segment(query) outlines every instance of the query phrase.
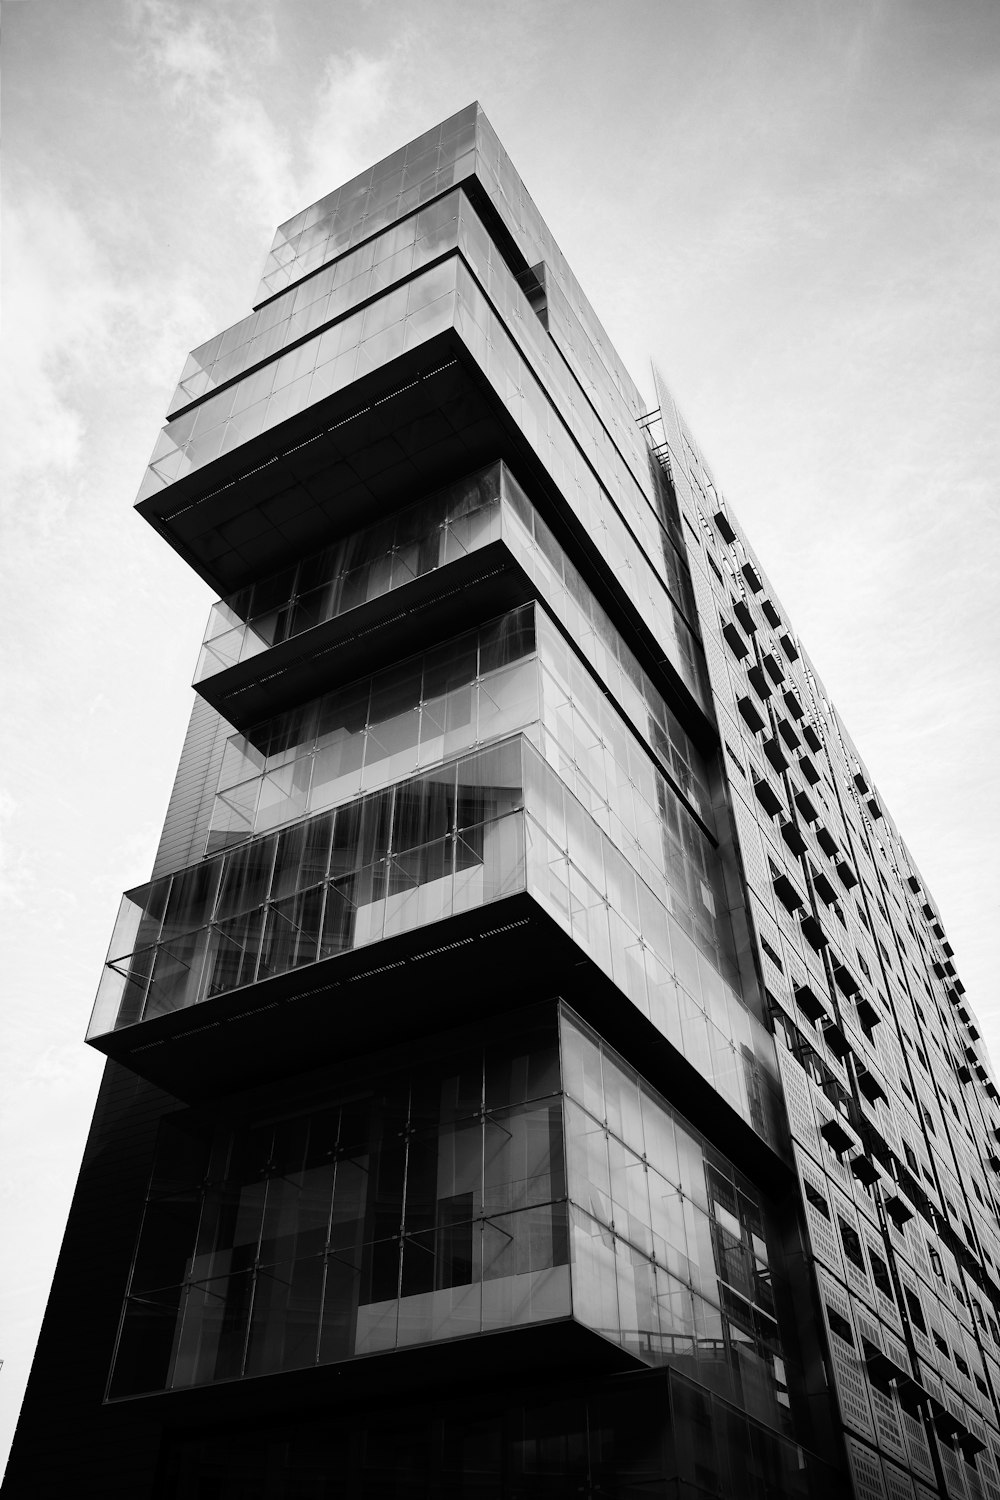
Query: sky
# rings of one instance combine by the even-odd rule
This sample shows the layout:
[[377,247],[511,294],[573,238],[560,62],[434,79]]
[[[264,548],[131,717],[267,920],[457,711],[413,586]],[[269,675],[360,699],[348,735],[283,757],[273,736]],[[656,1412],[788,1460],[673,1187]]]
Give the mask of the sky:
[[1000,6],[989,0],[543,0],[28,0],[2,0],[3,143],[1,638],[0,917],[6,953],[0,1086],[0,1465],[20,1406],[103,1063],[82,1041],[122,890],[147,880],[190,708],[192,674],[211,599],[207,589],[130,508],[187,351],[247,314],[276,224],[478,97],[640,388],[651,393],[649,358],[659,363],[932,890],[992,1056],[1000,1059],[1000,998],[992,949],[1000,924],[993,849],[998,835],[1000,434]]

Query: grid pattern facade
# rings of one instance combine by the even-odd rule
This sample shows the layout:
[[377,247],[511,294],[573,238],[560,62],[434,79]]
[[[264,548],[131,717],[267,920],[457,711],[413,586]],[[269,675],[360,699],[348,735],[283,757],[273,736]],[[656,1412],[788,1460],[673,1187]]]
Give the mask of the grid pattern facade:
[[[189,356],[139,493],[138,510],[217,592],[195,673],[196,703],[151,880],[125,893],[87,1038],[110,1059],[11,1467],[36,1495],[64,1494],[81,1473],[105,1495],[278,1497],[615,1495],[1000,1499],[1000,1101],[936,906],[772,589],[658,374],[652,411],[625,369],[481,110],[474,104],[278,228],[252,313]],[[71,1382],[60,1376],[56,1350],[67,1319],[84,1342]]]
[[933,1493],[996,1496],[1000,1443],[997,1421],[1000,1265],[997,1089],[934,901],[753,551],[661,381],[657,430],[683,518],[766,998],[773,1018],[791,1137],[802,1190],[809,1249],[821,1286],[842,1423],[851,1436],[851,1469],[858,1492],[864,1495],[912,1494],[900,1465]]

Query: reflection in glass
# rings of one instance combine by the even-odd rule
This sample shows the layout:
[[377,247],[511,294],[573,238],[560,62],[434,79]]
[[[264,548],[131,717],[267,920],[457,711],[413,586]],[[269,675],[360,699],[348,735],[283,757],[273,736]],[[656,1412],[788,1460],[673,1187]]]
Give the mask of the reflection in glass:
[[[526,890],[653,1025],[691,1057],[740,1115],[779,1150],[784,1148],[772,1038],[723,975],[725,942],[695,925],[678,889],[648,886],[524,736],[516,736],[308,820],[301,832],[275,832],[196,866],[204,904],[184,907],[195,926],[186,933],[166,932],[163,913],[173,909],[172,881],[179,881],[190,900],[189,871],[162,879],[125,897],[125,907],[135,907],[115,931],[143,933],[147,946],[110,957],[96,1002],[90,1036],[192,1005],[213,996]],[[240,890],[261,903],[238,912]],[[614,1106],[624,1114],[632,1109],[624,1096]]]
[[550,1001],[383,1072],[334,1085],[307,1111],[265,1122],[211,1121],[185,1112],[164,1121],[127,1297],[111,1389],[115,1396],[264,1374],[571,1315],[648,1365],[684,1372],[777,1429],[787,1428],[784,1361],[769,1291],[782,1263],[768,1252],[773,1230],[757,1190],[567,1008]]
[[208,843],[209,853],[399,779],[418,769],[539,720],[537,669],[534,662],[534,609],[528,604],[489,624],[363,681],[338,689],[229,740],[223,762]]
[[[704,762],[680,723],[506,466],[496,464],[266,579],[213,605],[195,681],[257,654],[502,536],[576,645],[703,819],[711,821],[711,796]],[[556,632],[547,631],[545,651],[559,677],[577,697],[588,690],[575,657]],[[589,687],[589,697],[609,712],[606,698]],[[235,778],[226,772],[221,785],[231,786]]]
[[[141,934],[148,944],[127,955],[111,955],[92,1019],[92,1027],[108,1023],[117,997],[117,1028],[198,1003],[204,999],[340,953],[521,890],[524,885],[521,748],[517,738],[440,767],[428,777],[405,782],[162,879],[126,897],[115,936]],[[181,912],[189,930],[176,932]]]
[[181,413],[162,430],[137,497],[140,501],[285,421],[350,384],[358,377],[398,356],[404,348],[428,339],[454,324],[456,260],[452,258],[417,275],[402,288],[404,298],[390,302],[395,319],[388,327],[376,328],[363,310],[351,312],[320,334],[274,358],[272,362],[231,387],[226,387]]
[[780,1262],[768,1249],[772,1233],[758,1191],[600,1038],[564,1008],[561,1027],[574,1315],[601,1334],[623,1344],[644,1362],[680,1369],[771,1425],[791,1431],[784,1363],[774,1313],[772,1279]]
[[[278,317],[278,304],[287,303],[282,324],[288,338],[302,337],[348,305],[327,288],[341,261],[194,353],[181,383],[185,395],[200,397],[200,404],[180,413],[161,433],[139,495],[140,500],[317,402],[444,328],[457,316],[459,331],[563,490],[689,688],[702,703],[706,702],[702,653],[684,617],[693,615],[687,570],[672,540],[644,445],[632,420],[596,398],[601,383],[585,382],[583,389],[554,351],[516,281],[468,202],[459,194],[432,209],[458,222],[458,245],[480,280],[454,258],[432,267],[360,311],[352,313],[213,396],[204,394],[218,381],[235,379],[243,368],[271,352],[255,335],[258,320]],[[213,645],[206,647],[198,678],[251,654],[258,635],[226,631],[222,612]],[[419,215],[366,248],[372,255],[388,253],[387,265],[401,270],[396,238],[412,236],[421,228]],[[343,284],[352,295],[363,295],[369,285],[355,276]],[[507,330],[515,329],[528,364]],[[288,311],[305,297],[311,301],[299,311]],[[482,293],[488,287],[499,317]]]
[[[351,245],[367,240],[385,226],[395,226],[423,202],[437,198],[428,208],[440,209],[440,193],[472,171],[476,139],[477,110],[472,105],[304,210],[278,228],[255,301],[260,302],[292,284],[299,283],[316,268],[337,257],[345,257]],[[363,262],[372,246],[364,243],[358,255]]]
[[[570,1315],[564,1157],[554,1006],[498,1028],[458,1054],[436,1055],[408,1072],[359,1079],[311,1112],[270,1125],[208,1126],[181,1115],[165,1121],[130,1283],[112,1382],[112,1395],[179,1387],[297,1368],[418,1343]],[[177,1202],[184,1207],[165,1235],[165,1206]]]

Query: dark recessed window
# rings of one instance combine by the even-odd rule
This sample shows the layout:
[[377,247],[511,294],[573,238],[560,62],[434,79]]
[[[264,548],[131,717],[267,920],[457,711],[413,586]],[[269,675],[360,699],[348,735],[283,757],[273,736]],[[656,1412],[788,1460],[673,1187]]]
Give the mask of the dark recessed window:
[[894,1301],[891,1279],[886,1262],[875,1252],[869,1249],[869,1256],[873,1281],[881,1294],[890,1301]]
[[829,1221],[831,1217],[827,1201],[807,1179],[804,1184],[806,1200]]
[[781,972],[783,972],[783,965],[778,955],[770,944],[762,936],[760,940],[762,950]]
[[854,1229],[838,1216],[838,1221],[845,1254],[852,1263],[863,1272],[866,1270],[861,1239]]
[[926,1336],[927,1328],[919,1299],[909,1287],[904,1285],[904,1294],[910,1318],[915,1328]]
[[853,1332],[847,1320],[827,1304],[827,1313],[831,1332],[844,1341],[853,1346],[854,1342]]

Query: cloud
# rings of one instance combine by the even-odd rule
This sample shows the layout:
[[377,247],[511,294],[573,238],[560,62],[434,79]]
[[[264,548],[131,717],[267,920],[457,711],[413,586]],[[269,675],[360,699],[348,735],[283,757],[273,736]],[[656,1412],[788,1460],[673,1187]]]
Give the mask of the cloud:
[[227,72],[225,53],[209,36],[208,12],[201,14],[167,0],[135,0],[130,8],[132,29],[144,42],[140,59],[153,69],[158,79],[179,95],[189,87],[224,82]]
[[112,412],[148,380],[165,387],[176,370],[185,327],[204,325],[204,312],[197,297],[181,285],[162,280],[143,252],[142,235],[126,217],[105,221],[74,208],[67,189],[22,179],[9,186],[5,211],[5,276],[18,295],[5,297],[4,358],[0,380],[5,414],[3,512],[5,521],[20,532],[48,533],[88,483],[103,460],[87,446],[96,429],[107,432]]
[[3,407],[6,414],[5,466],[9,479],[36,468],[41,454],[47,467],[67,471],[78,458],[85,423],[69,397],[74,352],[99,331],[110,288],[102,284],[93,243],[80,222],[64,212],[56,197],[33,193],[20,203],[12,192],[5,211],[5,279],[17,289],[17,296],[5,296]]
[[407,49],[407,34],[405,28],[388,52],[375,59],[355,50],[328,60],[318,95],[309,114],[310,124],[303,139],[304,159],[301,175],[302,201],[313,201],[350,178],[373,159],[366,141],[377,124],[392,118],[397,113],[395,78]]
[[223,177],[227,194],[236,188],[241,198],[266,217],[274,203],[282,200],[291,171],[288,148],[263,102],[263,89],[254,86],[276,47],[273,17],[265,6],[215,7],[200,11],[162,0],[135,0],[131,8],[132,29],[139,66],[145,70],[155,90],[166,90],[179,127],[198,132],[206,159]]
[[273,13],[269,6],[226,4],[199,13],[167,0],[134,0],[130,15],[140,64],[159,88],[166,89],[182,130],[186,125],[200,137],[208,166],[239,200],[241,218],[271,227],[354,174],[371,157],[370,133],[382,121],[392,119],[400,109],[397,77],[406,53],[408,28],[403,27],[388,50],[376,58],[356,49],[329,55],[314,93],[303,95],[300,110],[287,126],[279,126],[268,104],[266,61],[279,55]]
[[[94,483],[110,440],[128,429],[124,408],[144,386],[168,390],[179,364],[178,351],[190,346],[216,323],[203,304],[218,294],[219,270],[203,257],[199,226],[214,214],[246,245],[260,244],[286,215],[347,178],[375,154],[368,138],[399,111],[397,77],[405,55],[405,30],[379,59],[356,49],[332,53],[318,69],[291,128],[299,134],[297,150],[272,116],[263,79],[277,45],[271,7],[248,4],[192,8],[163,0],[131,0],[129,49],[148,90],[148,116],[160,131],[183,133],[189,159],[192,136],[199,141],[200,177],[179,183],[161,205],[161,217],[135,215],[110,180],[89,182],[22,169],[7,188],[5,275],[19,293],[6,299],[2,383],[6,418],[4,516],[24,544],[51,533]],[[187,189],[185,218],[177,219],[178,189]],[[7,567],[19,550],[8,541]]]
[[8,829],[19,811],[19,804],[10,791],[0,786],[0,903],[6,911],[23,910],[31,900],[36,885],[27,851],[16,851],[10,847],[10,837]]

